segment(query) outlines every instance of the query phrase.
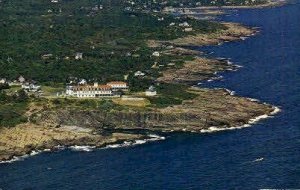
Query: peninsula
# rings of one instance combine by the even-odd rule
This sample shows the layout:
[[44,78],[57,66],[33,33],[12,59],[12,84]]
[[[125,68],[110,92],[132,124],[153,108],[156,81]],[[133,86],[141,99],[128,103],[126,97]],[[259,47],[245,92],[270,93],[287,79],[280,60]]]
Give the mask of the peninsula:
[[[226,59],[218,60],[203,58],[200,52],[188,49],[189,46],[215,45],[254,35],[259,31],[234,23],[226,23],[204,20],[199,20],[189,16],[175,13],[165,14],[165,7],[174,7],[213,6],[205,1],[192,2],[169,1],[138,2],[122,0],[94,2],[84,0],[74,1],[22,2],[16,0],[8,1],[0,1],[0,37],[0,54],[0,78],[0,160],[5,161],[39,150],[48,149],[52,150],[59,146],[86,145],[96,147],[101,147],[120,142],[151,138],[150,133],[179,131],[200,133],[219,130],[240,128],[254,122],[255,118],[274,114],[278,109],[273,106],[246,98],[235,96],[225,89],[210,89],[195,87],[200,81],[216,78],[218,72],[236,70],[237,66],[230,64]],[[227,1],[214,1],[217,5],[238,6],[256,6],[270,3],[266,1],[248,1],[240,0],[238,4]]]

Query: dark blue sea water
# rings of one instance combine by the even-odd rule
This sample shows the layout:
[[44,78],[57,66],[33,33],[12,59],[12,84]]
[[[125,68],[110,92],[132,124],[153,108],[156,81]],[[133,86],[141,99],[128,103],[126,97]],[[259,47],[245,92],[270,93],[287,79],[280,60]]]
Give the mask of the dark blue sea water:
[[70,150],[51,153],[44,153],[27,159],[23,161],[0,165],[0,188],[13,190],[24,189],[119,189],[255,189],[264,188],[300,188],[300,46],[300,4],[298,3],[278,8],[254,10],[241,10],[223,18],[228,21],[241,22],[248,25],[261,27],[261,33],[257,36],[242,42],[227,43],[223,46],[200,48],[207,52],[214,52],[213,56],[231,58],[233,62],[243,66],[238,72],[225,73],[223,81],[209,83],[208,86],[217,87],[224,87],[236,91],[238,95],[255,98],[281,107],[282,112],[273,118],[261,122],[252,127],[239,130],[219,132],[212,134],[178,134],[170,136],[165,140],[128,148],[97,150],[90,152],[75,152]]

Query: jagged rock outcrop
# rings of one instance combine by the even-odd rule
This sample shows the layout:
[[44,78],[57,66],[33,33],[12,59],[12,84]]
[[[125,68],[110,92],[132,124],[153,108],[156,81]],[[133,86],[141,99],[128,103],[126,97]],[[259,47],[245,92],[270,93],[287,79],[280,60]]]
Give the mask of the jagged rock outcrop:
[[228,127],[235,127],[246,124],[249,120],[261,115],[270,114],[274,109],[272,106],[252,101],[246,98],[232,96],[225,90],[198,89],[191,91],[199,96],[194,99],[189,101],[185,101],[182,105],[172,106],[166,108],[156,109],[146,109],[142,111],[133,109],[124,111],[117,111],[115,110],[108,112],[100,110],[92,110],[87,111],[81,110],[70,110],[66,109],[62,110],[44,111],[37,115],[33,119],[37,124],[42,125],[58,126],[61,125],[74,125],[84,127],[95,127],[101,130],[110,129],[144,129],[151,130],[174,131],[199,131],[213,127],[225,128]]

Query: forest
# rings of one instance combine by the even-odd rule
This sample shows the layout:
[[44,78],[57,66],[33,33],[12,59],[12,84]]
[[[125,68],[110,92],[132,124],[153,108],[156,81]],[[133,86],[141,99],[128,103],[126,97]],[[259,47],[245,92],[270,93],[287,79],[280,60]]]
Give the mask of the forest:
[[[214,22],[204,21],[196,21],[192,19],[184,18],[178,20],[171,16],[165,16],[163,21],[157,20],[161,13],[150,14],[143,11],[127,11],[128,1],[117,0],[111,1],[105,0],[101,1],[95,0],[66,0],[55,3],[51,3],[51,1],[41,0],[26,1],[24,0],[5,0],[0,3],[0,77],[13,80],[22,75],[27,79],[31,79],[43,83],[64,83],[71,77],[85,78],[91,80],[97,80],[100,82],[105,82],[111,80],[122,80],[124,75],[130,74],[138,70],[151,70],[151,67],[156,60],[151,55],[154,50],[146,46],[146,41],[152,39],[161,40],[159,39],[168,40],[178,38],[187,35],[177,26],[169,27],[169,24],[173,22],[177,23],[186,21],[192,24],[194,31],[190,34],[202,32],[205,33],[210,32],[214,32],[224,27]],[[83,54],[83,59],[79,60],[75,60],[75,55],[77,51]],[[174,58],[165,56],[166,61]]]

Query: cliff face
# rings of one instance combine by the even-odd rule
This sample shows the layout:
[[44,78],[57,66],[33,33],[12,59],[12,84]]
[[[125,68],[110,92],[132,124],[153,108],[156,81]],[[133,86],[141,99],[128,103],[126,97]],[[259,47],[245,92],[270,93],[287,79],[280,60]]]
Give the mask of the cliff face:
[[132,109],[129,111],[113,111],[107,112],[100,110],[87,111],[79,110],[66,110],[44,111],[36,115],[31,119],[40,125],[60,126],[61,125],[72,125],[90,127],[95,127],[99,129],[143,129],[169,131],[194,131],[199,132],[210,127],[224,128],[229,127],[236,127],[245,124],[251,119],[264,114],[269,114],[274,110],[272,106],[251,101],[245,98],[232,96],[225,90],[218,90],[199,89],[191,91],[199,96],[190,101],[186,101],[181,105],[158,109],[151,109],[143,111],[139,111]]
[[0,131],[0,161],[10,160],[17,156],[22,156],[26,154],[30,154],[32,151],[50,149],[56,149],[56,147],[61,145],[65,146],[82,145],[86,146],[88,145],[98,147],[102,147],[108,144],[116,143],[120,141],[133,140],[146,137],[141,135],[121,133],[113,133],[105,135],[98,134],[89,129],[73,126],[65,126],[57,128],[51,127],[44,127],[38,126],[31,124],[24,124],[16,127],[10,128],[2,128]]

